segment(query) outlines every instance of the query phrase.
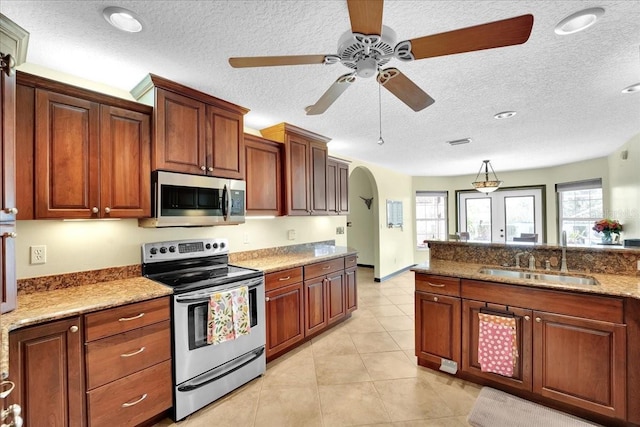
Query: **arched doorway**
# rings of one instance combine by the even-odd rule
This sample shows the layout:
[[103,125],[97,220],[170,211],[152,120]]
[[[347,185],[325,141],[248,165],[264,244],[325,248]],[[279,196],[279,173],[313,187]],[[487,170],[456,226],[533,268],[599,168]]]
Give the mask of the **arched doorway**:
[[380,203],[377,186],[373,175],[366,167],[358,166],[351,171],[349,178],[349,200],[350,212],[347,218],[347,244],[358,251],[358,264],[374,267],[374,277],[379,277],[379,217]]

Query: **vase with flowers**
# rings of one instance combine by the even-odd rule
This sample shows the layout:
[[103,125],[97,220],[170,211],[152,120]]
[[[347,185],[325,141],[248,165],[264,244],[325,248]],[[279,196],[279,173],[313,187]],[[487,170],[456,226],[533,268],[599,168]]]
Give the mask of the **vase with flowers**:
[[618,220],[602,219],[595,222],[592,229],[597,232],[602,233],[602,244],[611,244],[613,241],[614,235],[616,235],[616,240],[619,240],[619,235],[622,230],[622,226]]

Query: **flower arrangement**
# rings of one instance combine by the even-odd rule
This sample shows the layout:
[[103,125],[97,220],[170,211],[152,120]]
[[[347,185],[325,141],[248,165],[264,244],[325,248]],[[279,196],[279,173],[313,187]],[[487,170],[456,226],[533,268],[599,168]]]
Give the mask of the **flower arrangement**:
[[622,226],[618,220],[602,219],[595,222],[592,228],[594,231],[603,233],[605,239],[611,240],[611,235],[615,234],[619,235],[622,230]]

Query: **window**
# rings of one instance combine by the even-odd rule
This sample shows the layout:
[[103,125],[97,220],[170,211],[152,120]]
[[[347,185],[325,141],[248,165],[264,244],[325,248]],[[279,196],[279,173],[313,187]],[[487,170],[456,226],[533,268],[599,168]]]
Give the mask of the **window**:
[[566,231],[568,245],[589,245],[594,244],[600,241],[600,237],[592,228],[595,221],[602,219],[604,215],[602,191],[602,180],[599,178],[591,180],[557,184],[556,189],[558,198],[559,224],[559,231],[558,242],[561,242],[561,232]]
[[416,193],[416,224],[417,248],[425,248],[424,240],[447,240],[448,233],[447,228],[447,192],[438,192],[420,191]]

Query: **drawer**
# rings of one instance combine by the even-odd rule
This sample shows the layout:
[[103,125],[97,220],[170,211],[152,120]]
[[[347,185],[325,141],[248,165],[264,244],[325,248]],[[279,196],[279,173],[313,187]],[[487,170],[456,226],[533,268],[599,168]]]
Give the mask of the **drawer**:
[[91,341],[124,332],[166,320],[170,319],[170,313],[169,296],[137,303],[130,304],[85,315],[85,341]]
[[334,259],[304,266],[304,279],[307,280],[313,278],[322,276],[342,270],[344,270],[344,258],[337,258],[339,259]]
[[133,374],[88,392],[87,399],[89,427],[109,426],[135,426],[164,411],[172,406],[172,390],[171,361],[169,360]]
[[416,273],[415,276],[415,290],[418,291],[426,292],[444,295],[460,296],[460,279],[456,278]]
[[91,342],[86,345],[87,390],[90,390],[151,366],[171,358],[171,348],[170,321],[164,321],[155,324]]
[[302,266],[301,267],[293,268],[276,272],[265,274],[265,287],[266,291],[276,289],[288,285],[295,283],[302,282],[303,272]]
[[345,269],[358,266],[357,265],[357,255],[349,255],[344,258],[345,265]]

